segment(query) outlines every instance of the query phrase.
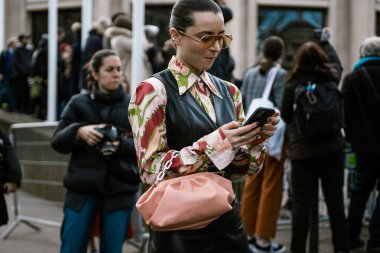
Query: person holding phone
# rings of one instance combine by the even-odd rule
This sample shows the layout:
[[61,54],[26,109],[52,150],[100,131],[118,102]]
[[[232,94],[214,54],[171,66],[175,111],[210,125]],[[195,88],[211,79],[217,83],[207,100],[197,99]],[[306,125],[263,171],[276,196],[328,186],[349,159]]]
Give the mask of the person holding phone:
[[[232,180],[260,170],[265,152],[263,142],[274,134],[278,120],[278,112],[271,116],[263,127],[257,128],[257,123],[241,126],[244,116],[240,93],[235,85],[207,73],[221,50],[228,47],[232,41],[232,36],[225,31],[223,16],[220,8],[213,0],[178,0],[174,5],[171,13],[169,33],[176,47],[176,54],[170,61],[167,69],[140,83],[131,99],[128,112],[133,132],[141,178],[144,183],[153,184],[159,174],[164,168],[167,161],[173,161],[169,167],[170,177],[178,177],[203,171],[217,172],[217,174]],[[197,253],[222,252],[249,253],[247,238],[241,223],[238,203],[235,199],[231,204],[233,208],[202,229],[163,232],[150,230],[149,253],[168,252],[188,252]]]
[[[298,115],[295,110],[295,92],[298,87],[305,89],[308,84],[321,85],[331,84],[337,87],[342,73],[342,67],[338,56],[334,48],[327,40],[330,36],[329,31],[325,28],[318,43],[310,41],[305,43],[298,49],[291,67],[286,78],[285,90],[281,109],[282,117],[287,125],[287,141],[289,148],[288,154],[291,161],[291,181],[293,205],[292,214],[292,229],[291,252],[305,252],[307,237],[309,232],[310,216],[312,206],[313,196],[318,196],[318,187],[320,179],[330,221],[334,252],[347,252],[346,237],[346,228],[343,195],[344,171],[343,156],[344,140],[339,128],[314,135],[302,135],[297,123]],[[331,121],[320,117],[319,122],[331,126]]]

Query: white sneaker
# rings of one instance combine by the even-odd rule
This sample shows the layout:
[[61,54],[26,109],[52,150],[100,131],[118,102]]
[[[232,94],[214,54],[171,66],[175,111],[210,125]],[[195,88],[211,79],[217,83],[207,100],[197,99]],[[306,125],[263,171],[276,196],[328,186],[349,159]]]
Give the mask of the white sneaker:
[[250,243],[249,246],[251,252],[256,253],[284,253],[286,252],[286,248],[284,245],[276,243],[275,241],[271,240],[269,245],[265,247],[263,247],[259,245],[255,242],[256,243]]

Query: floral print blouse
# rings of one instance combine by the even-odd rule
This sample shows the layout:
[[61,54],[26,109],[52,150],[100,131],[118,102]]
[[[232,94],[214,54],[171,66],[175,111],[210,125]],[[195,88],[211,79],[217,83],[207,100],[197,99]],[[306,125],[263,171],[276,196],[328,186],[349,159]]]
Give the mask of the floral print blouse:
[[[165,118],[167,98],[165,87],[158,79],[152,77],[139,84],[130,102],[128,113],[130,122],[132,127],[141,179],[144,183],[153,184],[159,172],[163,170],[166,163],[172,159],[167,175],[172,177],[190,174],[202,171],[207,171],[207,167],[213,164],[221,171],[228,166],[231,172],[232,180],[239,178],[248,174],[253,174],[261,169],[265,152],[263,139],[258,139],[251,145],[246,145],[237,150],[233,148],[220,128],[196,141],[192,146],[185,147],[180,150],[171,150],[167,143]],[[180,95],[190,92],[203,109],[209,114],[210,118],[216,121],[216,114],[211,99],[211,93],[221,97],[218,91],[212,83],[206,71],[199,76],[192,73],[190,69],[174,56],[169,63],[168,68],[177,80]],[[241,95],[238,88],[231,83],[226,82],[235,105],[237,120],[241,122],[244,118]],[[172,158],[175,153],[176,157]]]

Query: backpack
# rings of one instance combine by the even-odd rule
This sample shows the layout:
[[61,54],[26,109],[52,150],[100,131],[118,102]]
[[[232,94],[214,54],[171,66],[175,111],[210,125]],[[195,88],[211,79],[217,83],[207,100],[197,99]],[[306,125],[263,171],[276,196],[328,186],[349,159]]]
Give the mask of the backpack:
[[326,135],[340,131],[344,126],[344,113],[343,102],[340,91],[339,91],[335,82],[314,83],[309,82],[306,84],[298,85],[295,90],[295,98],[293,108],[297,132],[300,137],[304,139]]

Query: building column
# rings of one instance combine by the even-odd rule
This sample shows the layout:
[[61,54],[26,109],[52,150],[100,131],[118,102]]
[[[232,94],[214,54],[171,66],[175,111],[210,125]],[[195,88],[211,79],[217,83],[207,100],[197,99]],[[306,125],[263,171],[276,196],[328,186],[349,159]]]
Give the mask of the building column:
[[242,75],[247,66],[251,66],[255,60],[256,51],[255,50],[256,46],[257,28],[257,13],[256,0],[248,0],[236,1],[230,0],[226,1],[227,5],[232,9],[233,13],[233,19],[226,24],[226,32],[233,34],[233,41],[230,48],[230,52],[235,61],[235,65],[234,76],[239,79],[242,78]]
[[349,41],[351,42],[351,47],[349,51],[350,53],[350,61],[351,67],[359,58],[359,47],[362,41],[367,37],[374,36],[375,34],[375,27],[376,19],[375,11],[376,13],[375,6],[375,1],[371,0],[372,1],[365,1],[364,5],[364,2],[360,0],[351,0],[350,3],[351,7],[350,12],[351,25],[348,24],[351,29],[350,37]]
[[101,17],[109,17],[112,15],[110,10],[110,6],[115,3],[113,1],[95,0],[93,2],[93,20],[97,20]]
[[251,1],[253,0],[249,0],[247,4],[246,15],[247,22],[246,31],[246,38],[247,52],[245,55],[246,59],[244,63],[245,63],[246,68],[254,65],[257,61],[257,56],[258,56],[256,48],[257,48],[258,34],[259,7],[257,1],[257,0]]
[[110,17],[114,14],[118,12],[124,12],[128,14],[132,15],[132,0],[114,0],[110,1],[98,0],[93,0],[94,2],[94,6],[93,11],[94,9],[93,20],[97,20],[101,17]]
[[4,47],[5,43],[5,31],[4,33],[5,25],[5,20],[4,16],[5,12],[5,4],[4,0],[0,0],[0,49],[1,51]]
[[350,4],[345,0],[336,0],[332,1],[329,1],[328,18],[327,25],[330,29],[331,35],[331,43],[335,48],[344,68],[344,74],[350,71],[352,65],[351,62],[351,57],[348,52],[350,52],[351,48],[350,37],[350,30],[352,26],[350,15]]
[[[26,20],[26,13],[27,13],[24,2],[23,0],[11,0],[13,1],[4,0],[5,3],[4,8],[4,18],[7,22],[4,22],[4,38],[6,41],[9,37],[14,36],[18,36],[20,33],[25,32],[30,32],[30,27],[27,25]],[[16,9],[18,15],[14,15],[15,11]]]

